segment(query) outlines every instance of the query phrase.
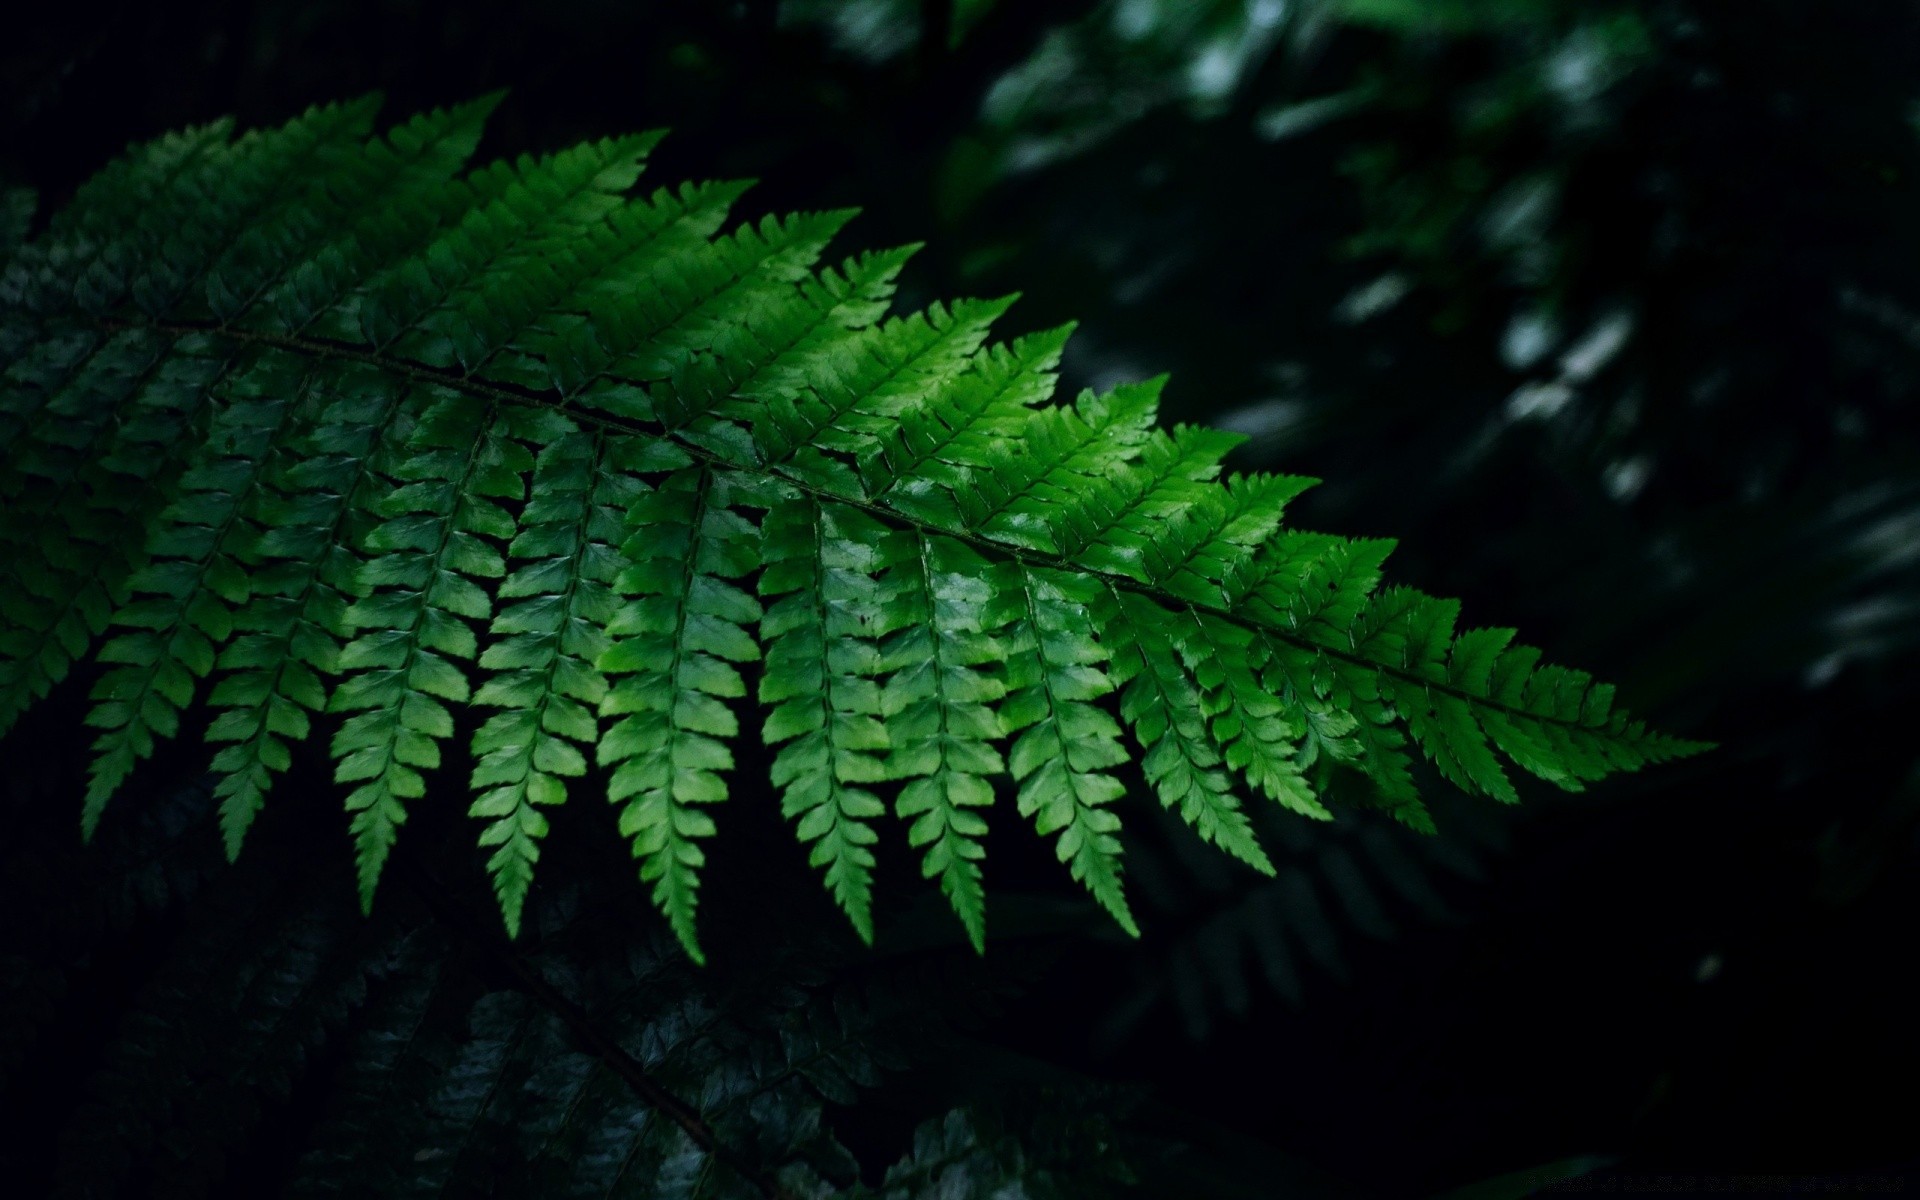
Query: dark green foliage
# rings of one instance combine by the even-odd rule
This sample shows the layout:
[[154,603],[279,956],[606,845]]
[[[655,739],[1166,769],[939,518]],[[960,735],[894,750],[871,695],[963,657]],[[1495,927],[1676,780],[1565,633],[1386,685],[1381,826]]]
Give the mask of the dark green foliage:
[[[1409,772],[1408,738],[1461,788],[1515,800],[1500,758],[1565,788],[1699,749],[1632,722],[1585,673],[1544,665],[1507,630],[1457,630],[1457,604],[1378,584],[1389,543],[1281,530],[1282,509],[1310,480],[1220,473],[1230,436],[1155,426],[1161,380],[1048,403],[1064,332],[987,344],[1007,301],[963,301],[882,319],[905,250],[814,268],[848,213],[770,219],[715,237],[737,184],[628,195],[654,136],[608,140],[461,173],[489,100],[370,136],[370,102],[316,109],[280,130],[237,137],[219,125],[142,146],[102,173],[10,260],[0,281],[5,588],[0,594],[0,721],[13,722],[111,625],[89,723],[100,730],[83,827],[211,681],[223,826],[232,855],[296,743],[327,713],[368,906],[402,825],[456,736],[471,742],[475,815],[508,929],[517,931],[551,810],[597,766],[655,900],[696,960],[696,893],[750,693],[785,815],[862,939],[872,940],[875,849],[900,819],[977,946],[983,942],[982,814],[1002,773],[1061,859],[1129,932],[1117,814],[1127,727],[1158,798],[1206,841],[1270,875],[1240,784],[1298,814],[1327,817],[1313,774],[1334,761],[1359,769],[1400,821],[1430,829]],[[488,1008],[474,1031],[518,1029],[512,1012]]]
[[1302,823],[1271,807],[1254,812],[1254,826],[1274,852],[1274,875],[1251,876],[1166,829],[1141,839],[1130,860],[1151,936],[1125,964],[1129,986],[1115,990],[1097,1030],[1102,1045],[1118,1045],[1171,1008],[1196,1043],[1219,1031],[1223,1020],[1245,1016],[1271,995],[1300,1011],[1328,992],[1328,984],[1350,982],[1355,959],[1367,954],[1371,943],[1407,937],[1411,929],[1461,925],[1463,888],[1486,878],[1486,860],[1505,849],[1505,813],[1461,796],[1436,795],[1433,811],[1446,836],[1429,837],[1395,824],[1336,808],[1333,821]]
[[[558,149],[591,132],[673,126],[649,179],[766,177],[734,213],[866,206],[842,237],[877,246],[930,237],[901,277],[902,297],[1023,294],[995,338],[1083,318],[1062,363],[1066,392],[1171,370],[1161,416],[1254,435],[1228,464],[1328,479],[1288,507],[1289,525],[1401,537],[1387,572],[1605,677],[1666,728],[1725,732],[1729,750],[1562,798],[1505,763],[1523,806],[1459,796],[1416,753],[1412,773],[1441,837],[1368,812],[1368,779],[1325,759],[1303,772],[1335,821],[1300,820],[1245,785],[1239,796],[1277,873],[1265,877],[1203,842],[1124,764],[1125,888],[1144,937],[1125,939],[1015,814],[1013,787],[997,779],[982,881],[997,973],[1039,928],[1067,932],[1062,965],[998,1039],[1147,1082],[1164,1102],[1305,1155],[1376,1195],[1421,1195],[1586,1149],[1646,1178],[1681,1165],[1871,1171],[1910,1156],[1911,1123],[1885,1102],[1913,1078],[1915,1041],[1898,974],[1916,888],[1911,723],[1920,629],[1913,448],[1920,148],[1908,112],[1919,9],[1693,1],[1052,0],[999,4],[944,57],[913,37],[920,0],[705,5],[555,4],[496,10],[315,2],[131,9],[84,1],[32,9],[7,44],[0,183],[33,182],[42,222],[126,142],[233,111],[260,128],[348,88],[387,87],[393,114],[512,85],[478,160]],[[778,813],[757,712],[733,702],[743,726],[699,889],[699,929],[717,976],[741,955],[730,918],[748,904],[810,926],[831,902]],[[321,887],[353,886],[326,750],[337,716],[318,716],[248,835],[243,870],[269,855],[281,824],[303,821]],[[431,849],[482,907],[469,755],[465,735],[505,709],[453,709],[462,726],[401,833],[393,868]],[[904,820],[880,819],[873,901],[879,953],[962,933]],[[594,767],[552,818],[523,921],[529,946],[582,838],[646,908]],[[86,756],[84,665],[5,743],[9,777]],[[154,780],[213,754],[197,734],[221,710],[197,707],[113,800],[94,846],[147,826]],[[46,818],[8,841],[56,863],[79,862],[71,825],[85,770],[35,798]],[[21,1092],[10,1131],[44,1143],[45,1080],[83,1076],[109,1022]],[[863,1154],[869,1184],[951,1096],[906,1114]],[[792,871],[807,919],[765,896],[773,871]],[[1249,1197],[1302,1194],[1263,1163]],[[35,1001],[57,1015],[86,1005],[72,984]],[[405,876],[390,873],[377,907],[408,902]]]
[[[268,843],[235,868],[217,864],[218,798],[207,781],[148,794],[138,816],[103,831],[95,846],[44,857],[45,838],[0,855],[0,901],[31,907],[0,941],[7,988],[0,1009],[0,1089],[12,1112],[0,1153],[14,1186],[57,1197],[233,1194],[307,1196],[745,1197],[1094,1196],[1130,1182],[1138,1149],[1122,1152],[1112,1091],[1049,1068],[1032,1098],[1009,1083],[947,1082],[930,1063],[970,1045],[960,1027],[993,1004],[969,951],[851,963],[825,939],[766,929],[731,970],[696,971],[666,934],[631,936],[645,905],[621,878],[583,862],[531,912],[522,950],[464,916],[486,902],[438,883],[436,869],[412,860],[393,900],[367,919],[329,873],[300,865],[310,825],[269,824]],[[904,1089],[899,1129],[875,1120],[876,1092],[932,1070],[935,1090]],[[845,1129],[863,1132],[864,1165],[842,1140]],[[30,823],[23,794],[7,796],[8,815]],[[275,1174],[256,1178],[262,1145]]]
[[888,1170],[882,1185],[868,1194],[878,1200],[911,1200],[916,1197],[1020,1196],[1038,1200],[1066,1200],[1077,1197],[1091,1198],[1119,1194],[1132,1177],[1105,1121],[1056,1108],[1040,1115],[1022,1139],[1008,1129],[1004,1120],[958,1107],[941,1118],[927,1121],[915,1132],[911,1154]]

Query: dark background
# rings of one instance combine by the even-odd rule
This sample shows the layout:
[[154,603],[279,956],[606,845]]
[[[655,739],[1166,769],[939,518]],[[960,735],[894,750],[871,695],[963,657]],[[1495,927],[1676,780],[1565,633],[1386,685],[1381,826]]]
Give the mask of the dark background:
[[[1914,440],[1920,371],[1919,11],[1907,3],[1671,0],[1210,0],[507,4],[233,3],[196,9],[78,0],[37,10],[5,38],[0,183],[31,184],[51,208],[126,142],[233,112],[245,126],[281,122],[309,104],[381,89],[391,117],[509,87],[481,154],[518,154],[636,128],[671,127],[648,178],[759,177],[742,213],[861,205],[845,249],[925,239],[902,300],[1022,292],[1003,334],[1081,321],[1066,367],[1073,386],[1170,372],[1168,419],[1218,423],[1253,435],[1238,464],[1325,478],[1293,511],[1302,526],[1402,539],[1389,571],[1622,686],[1623,701],[1670,731],[1720,742],[1713,754],[1570,797],[1535,787],[1515,812],[1438,796],[1439,839],[1420,839],[1360,814],[1327,829],[1269,821],[1281,877],[1269,882],[1192,853],[1137,805],[1129,854],[1145,937],[1129,944],[1080,912],[1044,849],[1003,828],[988,872],[994,928],[1047,945],[1049,964],[988,1031],[1001,1044],[1143,1089],[1217,1142],[1387,1196],[1434,1190],[1569,1156],[1599,1155],[1624,1174],[1920,1172],[1912,950],[1920,855],[1920,448]],[[711,883],[713,895],[751,888],[752,872]]]

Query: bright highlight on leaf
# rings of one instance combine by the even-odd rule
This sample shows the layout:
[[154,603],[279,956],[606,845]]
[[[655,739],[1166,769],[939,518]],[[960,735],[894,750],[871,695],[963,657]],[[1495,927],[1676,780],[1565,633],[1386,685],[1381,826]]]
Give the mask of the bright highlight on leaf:
[[279,130],[237,136],[224,122],[143,145],[101,172],[0,274],[0,730],[37,702],[104,636],[89,723],[99,730],[83,829],[202,693],[230,855],[302,742],[327,733],[356,851],[363,904],[456,737],[469,739],[471,806],[508,930],[517,931],[552,813],[572,795],[604,791],[654,900],[695,959],[698,890],[743,735],[772,747],[772,786],[804,852],[863,939],[874,936],[874,868],[889,843],[913,851],[978,948],[986,938],[985,849],[998,790],[1128,933],[1119,802],[1132,755],[1153,794],[1207,842],[1271,874],[1248,813],[1259,802],[1326,819],[1317,786],[1330,763],[1357,768],[1399,820],[1431,828],[1413,786],[1408,738],[1453,785],[1513,802],[1507,763],[1566,788],[1698,750],[1615,712],[1610,690],[1489,628],[1456,632],[1457,604],[1378,584],[1390,543],[1284,530],[1283,509],[1311,480],[1220,474],[1232,434],[1155,426],[1160,380],[1051,401],[1066,328],[995,344],[989,331],[1011,301],[964,301],[886,316],[907,247],[819,265],[849,212],[770,218],[721,232],[745,184],[713,183],[633,193],[652,134],[468,170],[492,98],[372,135],[373,101],[316,109]]

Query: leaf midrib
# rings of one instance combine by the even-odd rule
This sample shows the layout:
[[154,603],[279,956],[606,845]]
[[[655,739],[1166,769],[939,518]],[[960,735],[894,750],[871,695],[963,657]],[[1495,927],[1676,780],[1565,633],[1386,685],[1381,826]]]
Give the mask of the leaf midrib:
[[[866,499],[850,497],[812,483],[782,474],[781,481],[816,498],[862,510],[890,524],[916,529],[924,535],[950,537],[1002,558],[1099,580],[1171,607],[1190,607],[1293,646],[1394,677],[1513,717],[1590,734],[1626,737],[1625,733],[1507,704],[1398,666],[1307,638],[1295,631],[1262,622],[1227,608],[1174,593],[1136,579],[1002,541],[977,532],[952,529],[926,522]],[[771,471],[764,466],[746,467],[681,438],[675,430],[649,428],[645,422],[589,410],[568,402],[565,397],[502,381],[482,381],[445,369],[335,340],[238,328],[204,320],[141,321],[99,316],[98,323],[109,330],[140,329],[172,335],[210,334],[320,357],[354,362],[487,399],[559,411],[576,421],[615,431],[666,440],[710,469]]]

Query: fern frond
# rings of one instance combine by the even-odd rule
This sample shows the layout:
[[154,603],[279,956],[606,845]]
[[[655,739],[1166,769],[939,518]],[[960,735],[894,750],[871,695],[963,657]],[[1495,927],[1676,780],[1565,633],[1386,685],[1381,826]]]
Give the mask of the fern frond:
[[[706,859],[698,841],[716,833],[716,822],[699,807],[724,801],[728,788],[719,773],[734,765],[727,741],[738,734],[738,719],[725,701],[747,695],[737,664],[759,660],[761,650],[746,628],[762,618],[759,602],[736,584],[759,563],[758,530],[734,509],[754,502],[753,488],[737,477],[692,465],[680,467],[636,501],[627,514],[626,564],[614,584],[627,599],[606,629],[617,640],[599,657],[599,669],[618,678],[601,703],[601,715],[621,717],[604,731],[597,750],[601,766],[614,766],[607,796],[622,807],[619,824],[641,863],[641,877],[654,883],[653,896],[692,957],[701,961],[694,925],[699,871]],[[653,466],[686,460],[669,446],[659,445]]]
[[1004,632],[1007,695],[999,711],[1008,733],[1017,735],[1008,753],[1008,767],[1017,784],[1020,815],[1033,819],[1041,835],[1057,834],[1056,855],[1128,933],[1139,933],[1123,893],[1119,818],[1109,806],[1126,792],[1111,770],[1127,761],[1117,721],[1094,703],[1112,693],[1116,686],[1104,667],[1109,653],[1094,639],[1089,605],[1099,586],[1093,580],[1015,562],[997,575],[993,628]]
[[915,531],[893,537],[877,631],[884,636],[881,665],[887,676],[881,698],[889,744],[889,777],[907,781],[898,794],[894,812],[909,821],[908,843],[924,848],[923,875],[937,879],[977,950],[985,947],[985,901],[981,869],[987,825],[982,811],[993,804],[993,781],[1006,767],[995,745],[1006,733],[996,704],[1007,694],[1007,682],[992,669],[1005,655],[991,628],[991,567],[965,544]]
[[1095,615],[1113,647],[1114,681],[1122,687],[1121,712],[1146,752],[1142,769],[1165,805],[1177,811],[1199,835],[1264,874],[1272,874],[1272,865],[1259,845],[1224,768],[1224,755],[1207,725],[1198,685],[1179,658],[1177,639],[1167,632],[1178,627],[1179,615],[1143,597],[1109,586]]
[[237,857],[246,831],[277,774],[292,761],[287,742],[308,736],[310,713],[327,709],[325,677],[339,673],[342,646],[355,632],[348,610],[359,590],[360,560],[353,547],[362,544],[373,523],[371,492],[378,487],[377,453],[401,413],[400,394],[361,374],[349,373],[331,382],[332,394],[317,397],[310,426],[267,469],[267,486],[258,493],[257,524],[262,532],[245,553],[251,589],[233,616],[238,635],[222,652],[215,666],[223,674],[209,701],[218,712],[208,732],[208,740],[231,742],[213,761],[229,858]]
[[1457,787],[1512,802],[1511,766],[1566,788],[1699,750],[1616,712],[1610,690],[1491,629],[1456,633],[1457,605],[1379,583],[1391,542],[1303,533],[1282,525],[1306,478],[1220,473],[1235,436],[1156,426],[1161,379],[1050,402],[1069,328],[990,342],[1011,300],[968,300],[886,315],[910,246],[818,265],[851,212],[799,214],[724,227],[746,184],[717,181],[631,193],[656,134],[465,170],[492,98],[371,135],[372,101],[317,109],[276,131],[238,136],[224,123],[159,140],[107,168],[0,268],[0,730],[51,690],[111,623],[90,722],[101,731],[82,825],[91,833],[111,792],[181,721],[208,679],[223,831],[234,855],[297,743],[327,731],[347,800],[364,905],[450,737],[471,737],[473,813],[508,930],[521,924],[551,812],[599,769],[652,897],[695,958],[698,885],[744,716],[762,733],[786,816],[859,935],[872,939],[876,847],[903,834],[977,946],[985,944],[985,815],[1002,780],[1072,873],[1129,932],[1119,833],[1125,722],[1152,790],[1204,840],[1271,874],[1243,793],[1324,820],[1310,773],[1329,760],[1362,771],[1396,819],[1426,829],[1412,747]]
[[619,607],[613,586],[623,565],[624,515],[640,496],[641,486],[625,469],[639,461],[645,449],[633,439],[580,428],[556,414],[542,414],[541,428],[527,430],[537,455],[526,502],[508,550],[515,567],[501,582],[497,598],[506,603],[490,623],[492,641],[477,662],[489,674],[474,695],[474,704],[501,709],[473,735],[473,788],[482,789],[469,814],[489,821],[480,844],[497,847],[488,863],[510,932],[515,932],[548,821],[539,809],[564,803],[567,779],[587,773],[583,748],[599,744],[598,708],[609,688],[597,664],[610,644],[605,629]]
[[812,846],[811,865],[825,868],[827,886],[862,938],[872,940],[871,877],[878,834],[869,823],[887,811],[869,786],[886,780],[889,736],[881,720],[880,651],[874,633],[880,607],[879,568],[888,530],[855,509],[823,506],[809,495],[778,497],[763,526],[761,594],[781,598],[767,608],[759,628],[767,659],[757,698],[770,707],[762,733],[768,745],[783,745],[772,766],[772,783],[783,791],[782,814],[798,821],[798,837]]
[[[253,511],[287,432],[313,403],[314,373],[296,360],[273,353],[225,392],[206,439],[180,477],[176,499],[161,513],[146,545],[147,563],[127,583],[135,598],[117,611],[113,623],[140,630],[111,639],[99,652],[102,661],[124,664],[107,673],[93,691],[97,703],[87,722],[106,731],[98,740],[83,825],[90,830],[107,800],[139,759],[152,751],[154,735],[171,736],[200,679],[208,675],[235,627],[235,611],[250,599],[252,588],[245,565],[262,536]],[[260,688],[244,695],[257,717],[252,729],[232,720],[209,732],[208,740],[260,741],[263,732],[303,739],[309,730],[303,708],[319,708],[317,682],[292,680],[298,702]],[[263,790],[269,761],[257,757],[249,765],[232,758],[226,765],[248,783],[224,787],[223,823],[230,852],[235,854]],[[265,751],[284,770],[284,750]]]
[[337,782],[358,784],[348,796],[363,907],[369,907],[379,876],[405,816],[405,801],[425,794],[423,771],[440,766],[439,742],[455,732],[450,704],[465,704],[471,696],[470,680],[455,660],[472,660],[478,651],[473,623],[492,616],[492,598],[485,584],[506,574],[496,543],[512,536],[515,523],[499,501],[521,502],[533,457],[509,428],[540,417],[532,411],[497,414],[492,405],[472,405],[459,396],[438,395],[401,443],[388,445],[391,490],[374,505],[372,523],[360,545],[355,599],[343,617],[357,632],[338,657],[341,680],[331,693],[330,711],[351,713],[332,740]]

